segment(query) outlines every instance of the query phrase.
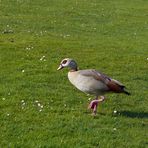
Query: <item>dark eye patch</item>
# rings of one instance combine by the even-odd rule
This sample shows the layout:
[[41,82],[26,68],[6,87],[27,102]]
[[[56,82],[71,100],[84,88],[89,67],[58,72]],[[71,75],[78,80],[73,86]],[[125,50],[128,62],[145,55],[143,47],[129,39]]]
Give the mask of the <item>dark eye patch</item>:
[[65,60],[61,63],[66,64],[67,62],[67,60]]

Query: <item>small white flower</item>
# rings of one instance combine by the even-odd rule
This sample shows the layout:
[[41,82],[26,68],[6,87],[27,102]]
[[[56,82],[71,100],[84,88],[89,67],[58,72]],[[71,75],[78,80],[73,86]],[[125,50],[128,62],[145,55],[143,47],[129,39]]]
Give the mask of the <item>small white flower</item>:
[[25,100],[21,100],[22,104],[24,101]]
[[43,56],[40,58],[40,62],[41,61],[45,60],[45,56]]
[[22,105],[24,106],[26,103],[24,101]]
[[31,48],[30,47],[26,47],[26,50],[30,50]]
[[43,105],[39,106],[42,108],[43,108]]
[[38,102],[38,106],[41,106],[40,102],[39,104]]
[[114,114],[118,113],[116,112],[118,111],[114,110]]
[[40,101],[36,100],[35,99],[35,103],[38,103]]
[[26,70],[22,70],[22,73],[26,72],[24,71]]
[[115,131],[118,129],[114,128],[112,129]]
[[2,98],[3,102],[6,98]]
[[147,59],[148,61],[148,58]]
[[65,107],[68,105],[64,104],[64,108]]
[[88,98],[88,101],[92,100],[90,99],[92,98]]
[[9,112],[8,114],[7,112],[7,116],[10,116]]
[[41,109],[38,111],[41,112],[43,110]]

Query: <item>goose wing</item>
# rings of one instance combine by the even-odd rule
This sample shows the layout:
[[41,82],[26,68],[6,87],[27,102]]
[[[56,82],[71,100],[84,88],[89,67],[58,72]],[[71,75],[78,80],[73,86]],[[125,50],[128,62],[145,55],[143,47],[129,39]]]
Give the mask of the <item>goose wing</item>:
[[123,84],[116,80],[111,78],[104,74],[96,70],[92,69],[88,70],[80,70],[80,74],[87,77],[93,77],[95,80],[100,81],[105,84],[108,88],[109,91],[118,92],[123,92],[125,87]]

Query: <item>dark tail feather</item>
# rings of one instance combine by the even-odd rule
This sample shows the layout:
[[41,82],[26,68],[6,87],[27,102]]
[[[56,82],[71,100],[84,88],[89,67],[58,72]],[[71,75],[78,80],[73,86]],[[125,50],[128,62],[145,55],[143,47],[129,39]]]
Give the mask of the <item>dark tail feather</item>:
[[123,92],[127,95],[131,95],[132,94],[124,90]]

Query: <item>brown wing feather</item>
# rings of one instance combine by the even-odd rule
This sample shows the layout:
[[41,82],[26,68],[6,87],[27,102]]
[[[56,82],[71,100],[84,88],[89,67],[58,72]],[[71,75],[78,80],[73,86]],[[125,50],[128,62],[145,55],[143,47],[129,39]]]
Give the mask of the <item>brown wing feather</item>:
[[107,85],[109,89],[109,90],[114,92],[119,93],[124,91],[124,88],[125,86],[119,84],[121,83],[113,79],[110,80],[112,81],[109,81]]

